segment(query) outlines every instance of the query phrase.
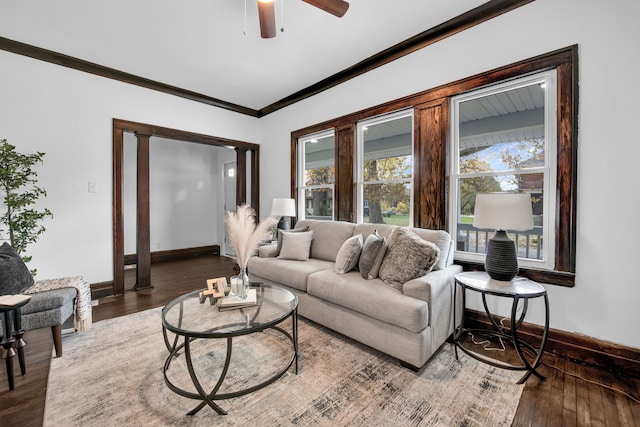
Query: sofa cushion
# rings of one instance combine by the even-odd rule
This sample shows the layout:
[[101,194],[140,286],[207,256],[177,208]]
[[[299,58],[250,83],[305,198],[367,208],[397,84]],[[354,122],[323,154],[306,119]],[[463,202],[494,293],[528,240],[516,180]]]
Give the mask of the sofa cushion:
[[289,260],[277,258],[267,258],[251,257],[248,264],[248,269],[251,275],[265,279],[275,283],[280,283],[289,287],[307,292],[307,279],[310,274],[327,269],[333,271],[334,267],[334,263],[326,261],[314,259],[310,259],[306,261]]
[[358,263],[362,251],[363,245],[362,235],[356,235],[346,240],[341,247],[336,257],[335,268],[336,273],[343,274],[352,270]]
[[429,313],[428,304],[424,301],[403,295],[401,292],[386,285],[380,279],[368,280],[362,278],[359,272],[354,271],[344,274],[337,274],[332,270],[325,270],[309,275],[307,289],[309,295],[360,313],[384,322],[401,327],[413,332],[419,332],[428,326]]
[[402,285],[406,282],[414,278],[427,274],[436,262],[439,256],[440,250],[436,245],[421,238],[407,227],[398,227],[393,232],[389,240],[388,250],[380,268],[379,275],[382,280],[389,285],[397,289],[402,289]]
[[437,261],[433,266],[433,270],[440,270],[453,263],[453,259],[449,259],[450,250],[452,247],[452,240],[450,235],[447,231],[441,230],[433,230],[417,228],[410,229],[421,238],[436,245],[440,251],[440,255]]
[[306,231],[308,232],[292,233],[283,233],[282,248],[277,258],[304,261],[309,258],[310,248],[313,236],[313,231]]
[[296,224],[296,228],[299,228],[308,226],[310,230],[314,231],[314,239],[311,246],[311,258],[335,262],[337,254],[343,243],[350,237],[354,235],[355,224],[349,222],[339,221],[301,220]]
[[[384,246],[386,239],[382,237],[375,230],[365,240],[360,257],[358,267],[362,277],[368,279],[369,274],[376,261],[381,250],[385,250]],[[380,260],[381,263],[382,258]]]
[[302,228],[298,228],[287,230],[283,230],[279,229],[277,233],[276,251],[275,256],[279,255],[282,247],[283,235],[285,233],[289,233],[304,232],[309,230],[309,228],[307,227],[300,227]]
[[4,242],[0,247],[0,295],[9,295],[18,294],[34,283],[33,277],[22,259],[8,243]]
[[73,308],[73,301],[77,296],[77,290],[74,288],[63,288],[40,292],[31,295],[31,298],[28,303],[23,306],[21,312],[23,315],[61,308],[67,304],[71,304]]

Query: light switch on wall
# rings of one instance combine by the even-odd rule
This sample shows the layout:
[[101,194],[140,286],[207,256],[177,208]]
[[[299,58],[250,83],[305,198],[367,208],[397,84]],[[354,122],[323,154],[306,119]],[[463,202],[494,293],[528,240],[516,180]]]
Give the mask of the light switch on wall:
[[88,185],[88,192],[91,193],[97,193],[97,184],[94,182],[89,182]]

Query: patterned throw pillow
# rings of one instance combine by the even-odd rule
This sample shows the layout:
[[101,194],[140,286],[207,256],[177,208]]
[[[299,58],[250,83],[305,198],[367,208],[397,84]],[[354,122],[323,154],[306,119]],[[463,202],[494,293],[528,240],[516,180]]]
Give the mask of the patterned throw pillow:
[[21,258],[9,244],[6,242],[0,246],[0,295],[9,295],[18,294],[33,284],[34,280],[28,268]]
[[363,238],[361,233],[348,239],[343,243],[336,256],[335,269],[336,273],[341,274],[347,273],[357,265],[363,246]]
[[311,242],[312,242],[313,231],[305,231],[307,232],[283,233],[282,247],[278,258],[285,259],[305,261],[309,258]]
[[386,251],[385,245],[386,243],[386,239],[382,237],[375,230],[365,240],[360,257],[358,267],[362,277],[365,279],[371,279],[377,277],[377,272],[382,261],[384,254],[380,257],[378,264],[378,269],[375,270],[375,277],[369,277],[376,262],[378,255],[381,251]]
[[407,227],[397,227],[392,233],[389,240],[388,250],[380,268],[379,275],[384,282],[396,289],[402,290],[403,284],[414,278],[426,275],[437,261],[440,253],[439,248],[433,243],[423,240]]

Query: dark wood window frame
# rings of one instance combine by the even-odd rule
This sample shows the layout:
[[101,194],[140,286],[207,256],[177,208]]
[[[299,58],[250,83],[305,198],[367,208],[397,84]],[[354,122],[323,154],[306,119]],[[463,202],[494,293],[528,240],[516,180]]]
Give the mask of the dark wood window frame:
[[137,246],[137,258],[138,270],[143,270],[143,275],[137,274],[136,290],[150,287],[150,265],[148,212],[149,208],[148,192],[149,188],[148,175],[149,171],[148,156],[149,141],[152,136],[220,147],[235,147],[237,166],[236,191],[236,200],[238,204],[245,202],[247,198],[246,190],[247,186],[247,153],[251,152],[251,169],[250,173],[252,206],[259,218],[260,211],[259,200],[259,145],[251,143],[195,133],[152,125],[117,119],[113,119],[113,226],[114,232],[113,251],[114,279],[112,289],[113,294],[124,294],[124,268],[125,264],[124,243],[123,184],[123,142],[125,132],[131,132],[135,134],[138,140],[138,144],[144,151],[142,158],[143,162],[138,159],[138,195],[143,194],[143,200],[137,199],[138,223],[141,217],[143,224],[138,226],[138,240],[143,240]]
[[[296,199],[297,193],[296,171],[298,139],[309,134],[333,128],[336,136],[336,175],[335,202],[336,220],[353,221],[355,205],[355,179],[353,167],[356,124],[361,120],[409,107],[414,108],[414,227],[449,230],[447,216],[447,197],[449,182],[447,163],[451,97],[485,86],[549,69],[557,69],[557,131],[556,242],[555,267],[553,271],[528,269],[521,269],[520,274],[541,282],[573,287],[575,275],[576,245],[578,95],[578,45],[574,45],[498,68],[380,105],[291,132],[291,196]],[[483,269],[482,264],[464,261],[456,261],[467,269]]]

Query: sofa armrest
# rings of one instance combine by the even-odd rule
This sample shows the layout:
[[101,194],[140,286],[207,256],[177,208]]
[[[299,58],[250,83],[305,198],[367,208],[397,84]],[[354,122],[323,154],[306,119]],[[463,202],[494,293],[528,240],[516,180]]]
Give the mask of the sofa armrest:
[[265,245],[259,247],[258,253],[259,257],[264,258],[276,257],[277,243],[274,243]]
[[426,275],[406,282],[403,287],[403,294],[425,301],[431,305],[431,302],[440,299],[443,293],[451,296],[456,274],[462,271],[461,266],[455,265],[450,265],[441,270],[432,271]]

